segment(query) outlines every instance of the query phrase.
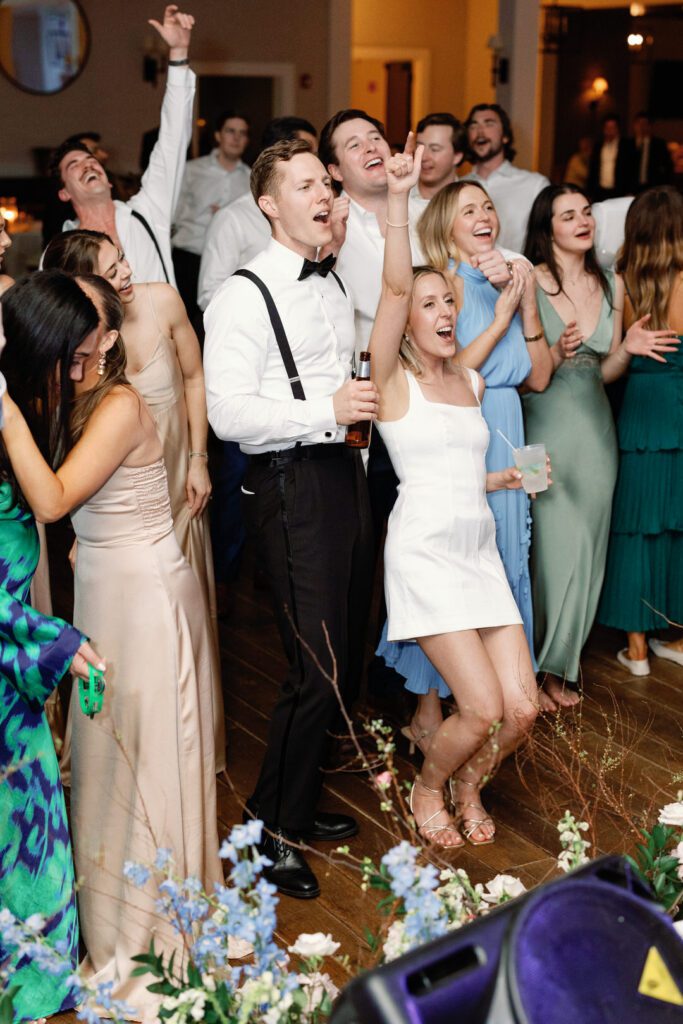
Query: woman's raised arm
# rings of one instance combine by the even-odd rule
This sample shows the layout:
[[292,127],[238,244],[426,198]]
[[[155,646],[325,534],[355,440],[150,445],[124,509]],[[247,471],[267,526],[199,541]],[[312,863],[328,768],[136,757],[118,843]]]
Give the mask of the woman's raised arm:
[[393,374],[398,364],[399,351],[408,316],[413,283],[412,263],[409,232],[408,201],[410,190],[418,181],[421,167],[423,146],[416,146],[412,131],[408,136],[404,152],[388,159],[385,164],[388,184],[387,223],[381,295],[370,341],[373,380],[380,391]]
[[58,520],[92,496],[135,449],[140,446],[144,431],[140,396],[133,389],[121,388],[116,389],[106,396],[92,415],[82,436],[55,473],[43,457],[19,408],[7,393],[3,398],[4,423],[2,435],[17,481],[37,520],[41,522],[52,522]]

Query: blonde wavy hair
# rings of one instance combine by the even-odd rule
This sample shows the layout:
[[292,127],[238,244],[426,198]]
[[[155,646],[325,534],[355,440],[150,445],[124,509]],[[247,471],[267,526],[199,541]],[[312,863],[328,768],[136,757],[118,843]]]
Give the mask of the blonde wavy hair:
[[485,189],[475,181],[458,181],[445,186],[432,198],[420,219],[417,226],[421,247],[428,264],[440,271],[446,271],[450,260],[454,259],[457,266],[461,258],[452,235],[453,222],[458,212],[460,195],[465,187],[478,187],[489,200],[490,198]]
[[662,330],[669,328],[668,313],[671,296],[677,277],[683,270],[683,196],[672,186],[660,186],[641,193],[630,206],[626,217],[624,242],[617,264],[617,271],[623,275],[635,321],[649,313],[651,317],[647,325],[648,329]]
[[[423,376],[424,368],[417,348],[407,332],[407,324],[403,335],[399,351],[399,358],[403,367],[417,377]],[[417,282],[427,276],[437,274],[450,289],[451,283],[444,271],[431,266],[422,265],[413,267],[413,285],[411,297],[411,309]],[[447,360],[446,367],[449,372],[457,372],[452,360]]]
[[90,417],[102,400],[115,387],[121,385],[132,388],[125,375],[126,363],[126,352],[120,329],[123,322],[124,310],[122,302],[114,288],[103,278],[94,274],[78,274],[76,281],[87,286],[84,290],[90,296],[90,291],[95,293],[93,301],[99,315],[107,330],[117,332],[117,338],[106,354],[102,374],[98,376],[97,382],[94,387],[75,397],[72,404],[69,422],[70,441],[72,446],[78,441]]

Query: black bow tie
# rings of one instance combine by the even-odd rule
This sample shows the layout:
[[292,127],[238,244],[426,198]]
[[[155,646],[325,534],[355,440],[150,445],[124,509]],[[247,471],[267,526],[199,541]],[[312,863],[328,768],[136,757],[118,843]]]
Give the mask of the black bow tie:
[[323,260],[319,262],[305,259],[298,280],[300,281],[304,280],[313,274],[317,273],[325,278],[334,267],[336,262],[336,257],[330,254]]

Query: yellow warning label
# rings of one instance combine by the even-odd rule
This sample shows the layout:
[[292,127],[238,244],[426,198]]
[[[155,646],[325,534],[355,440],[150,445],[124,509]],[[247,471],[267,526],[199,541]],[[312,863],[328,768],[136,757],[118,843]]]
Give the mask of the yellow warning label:
[[661,1001],[676,1005],[683,1005],[683,996],[656,947],[653,946],[649,949],[638,987],[639,993]]

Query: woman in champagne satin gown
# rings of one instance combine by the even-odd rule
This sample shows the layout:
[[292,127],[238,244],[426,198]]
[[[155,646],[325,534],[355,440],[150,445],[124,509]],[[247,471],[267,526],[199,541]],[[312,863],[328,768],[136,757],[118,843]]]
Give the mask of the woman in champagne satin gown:
[[[74,230],[56,237],[46,249],[44,267],[57,267],[71,274],[94,273],[105,277],[117,291],[124,306],[123,332],[127,358],[126,377],[143,397],[155,420],[162,445],[175,532],[181,549],[200,582],[211,628],[212,640],[214,732],[217,773],[225,769],[225,730],[220,668],[214,575],[207,507],[211,489],[207,468],[206,448],[208,427],[201,356],[198,342],[176,290],[162,283],[132,285],[130,266],[107,235],[96,231]],[[63,772],[68,778],[70,737],[67,733],[62,761]]]
[[161,446],[150,411],[122,374],[126,356],[117,330],[106,328],[123,315],[116,293],[99,277],[78,279],[99,310],[101,327],[67,355],[76,401],[61,389],[62,408],[73,407],[66,446],[69,452],[56,474],[43,460],[17,408],[12,402],[3,437],[19,483],[36,514],[50,522],[70,511],[78,542],[75,572],[75,621],[108,653],[107,698],[103,711],[92,721],[72,713],[73,733],[71,812],[76,874],[83,879],[78,896],[82,935],[88,952],[85,971],[98,982],[112,982],[114,996],[133,1006],[139,1019],[155,1019],[160,997],[147,992],[148,978],[131,978],[133,956],[147,949],[153,932],[158,951],[182,950],[179,938],[157,912],[155,885],[135,888],[122,877],[126,861],[152,863],[157,847],[170,848],[178,875],[197,877],[209,891],[223,879],[218,853],[212,712],[211,642],[198,580],[181,553],[173,528]]

